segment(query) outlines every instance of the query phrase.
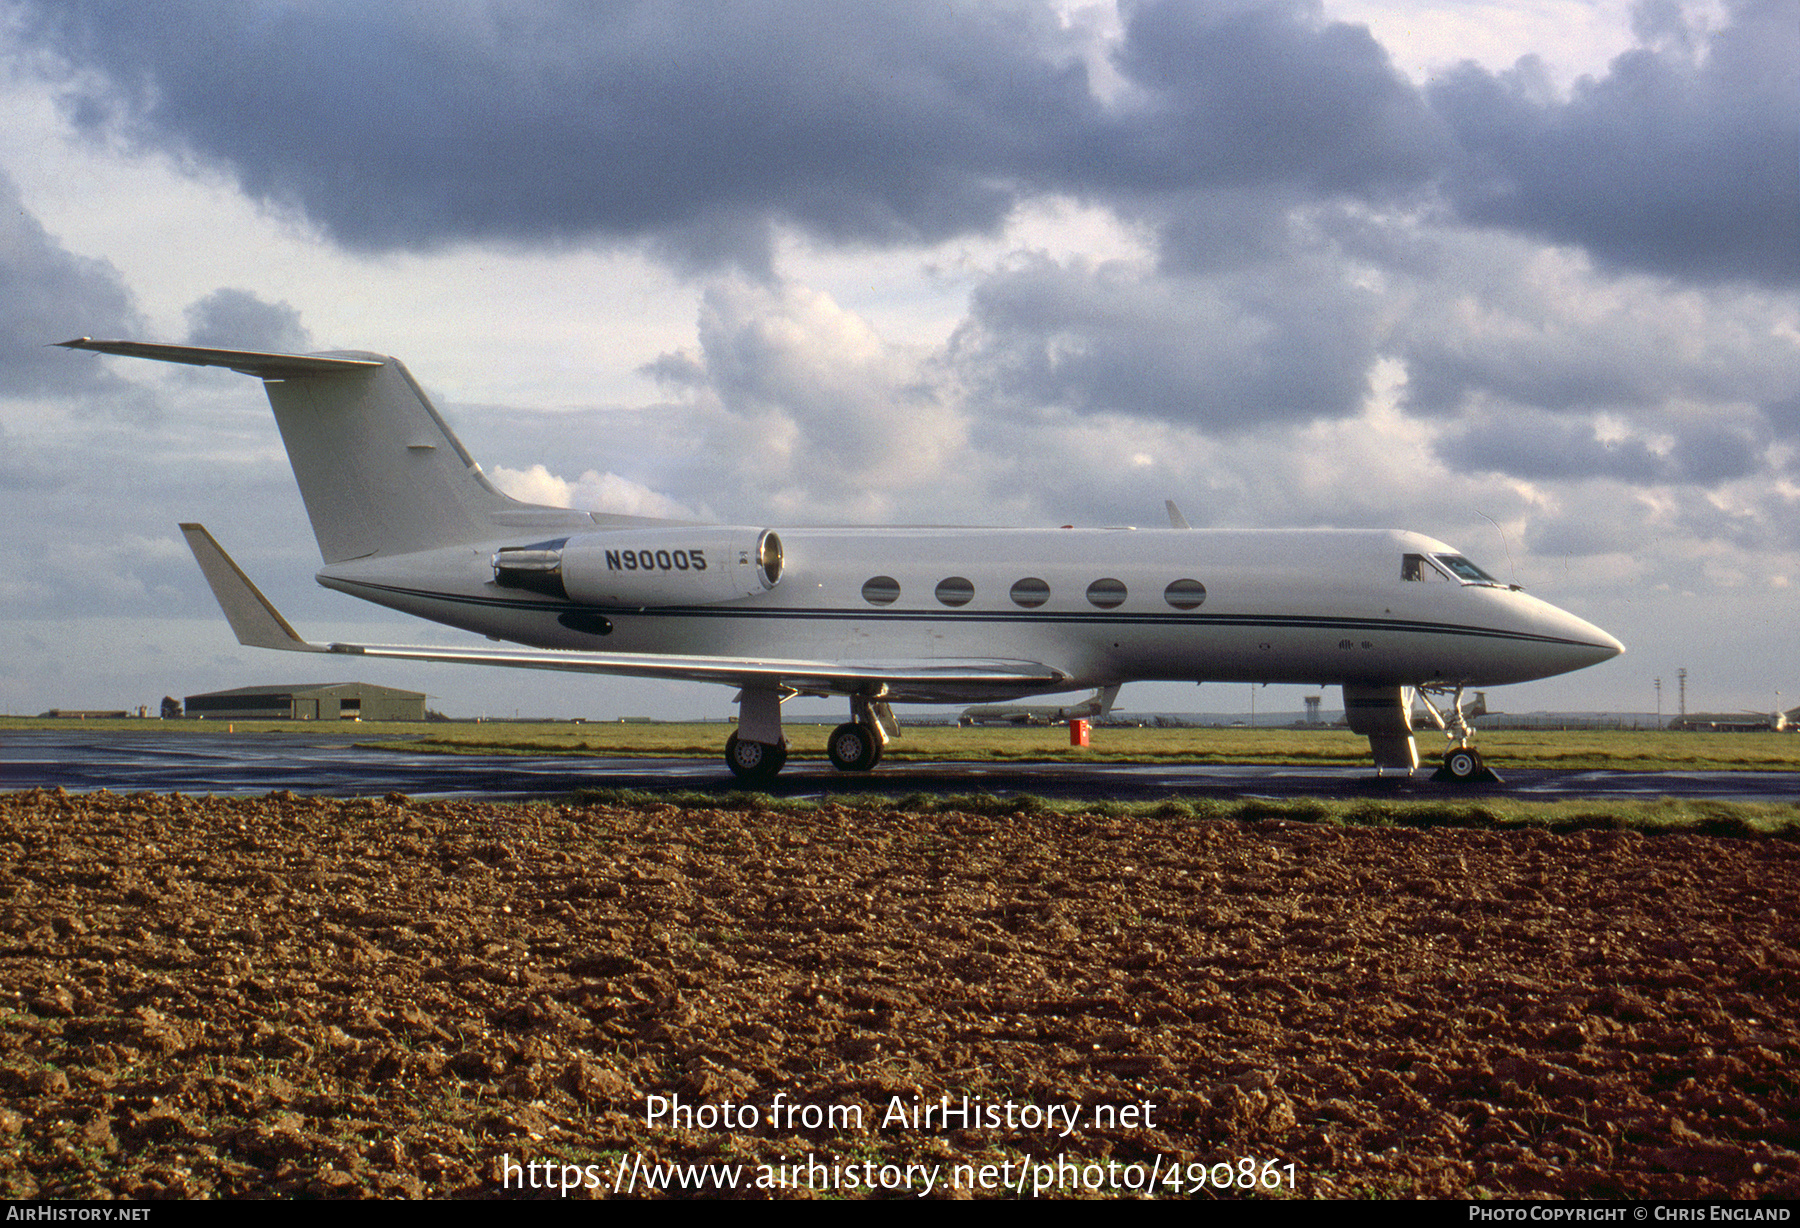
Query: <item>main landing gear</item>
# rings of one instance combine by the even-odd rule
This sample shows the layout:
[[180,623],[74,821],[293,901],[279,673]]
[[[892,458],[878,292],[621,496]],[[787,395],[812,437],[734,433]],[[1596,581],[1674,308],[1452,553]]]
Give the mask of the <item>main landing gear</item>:
[[[766,687],[743,689],[740,693],[738,730],[727,739],[725,759],[733,775],[746,784],[759,785],[772,781],[788,760],[788,745],[781,732],[780,703],[795,691]],[[826,746],[831,762],[839,771],[868,772],[880,762],[886,742],[899,733],[899,725],[883,695],[885,690],[870,696],[851,695],[852,720],[833,729]]]
[[742,738],[735,732],[727,740],[725,751],[726,762],[735,776],[746,784],[760,784],[772,781],[785,765],[789,749],[784,738],[772,744]]
[[745,784],[756,785],[771,782],[787,762],[788,747],[781,728],[780,703],[793,692],[771,686],[743,688],[739,694],[739,717],[737,730],[728,738],[725,749],[726,763],[734,775]]
[[849,772],[866,772],[872,770],[881,760],[883,748],[882,741],[874,729],[852,720],[837,727],[830,735],[827,745],[828,756],[836,769]]

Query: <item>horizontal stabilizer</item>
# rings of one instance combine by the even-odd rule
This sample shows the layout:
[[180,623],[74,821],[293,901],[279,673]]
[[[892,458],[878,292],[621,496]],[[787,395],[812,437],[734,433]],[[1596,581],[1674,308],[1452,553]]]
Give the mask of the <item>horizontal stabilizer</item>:
[[278,379],[304,375],[339,374],[380,367],[384,363],[375,359],[286,354],[121,341],[96,340],[85,337],[57,344],[61,347],[189,365],[221,367],[266,379]]
[[299,635],[226,553],[201,524],[183,523],[180,527],[206,579],[240,643],[246,646],[295,651],[323,652],[326,647],[307,642]]
[[399,359],[362,351],[293,354],[84,338],[59,343],[63,348],[166,362],[223,368],[258,377],[272,409],[325,563],[487,543],[520,532],[580,531],[622,525],[647,526],[658,521],[524,504],[495,489]]

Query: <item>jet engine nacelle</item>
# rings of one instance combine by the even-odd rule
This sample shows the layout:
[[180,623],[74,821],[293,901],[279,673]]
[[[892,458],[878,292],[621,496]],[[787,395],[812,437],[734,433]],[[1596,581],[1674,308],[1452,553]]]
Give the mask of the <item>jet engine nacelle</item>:
[[637,608],[721,603],[770,591],[780,581],[783,559],[781,542],[775,531],[752,528],[703,526],[598,532],[524,546],[502,548],[492,558],[496,584],[604,607]]

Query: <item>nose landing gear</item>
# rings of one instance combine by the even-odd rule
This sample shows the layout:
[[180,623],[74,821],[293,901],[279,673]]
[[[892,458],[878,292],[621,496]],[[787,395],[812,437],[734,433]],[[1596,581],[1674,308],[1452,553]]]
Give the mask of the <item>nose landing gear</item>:
[[1486,768],[1478,752],[1468,747],[1457,747],[1447,752],[1439,769],[1432,778],[1458,783],[1475,783],[1481,781],[1497,781],[1499,777]]
[[[1451,696],[1448,719],[1432,701],[1426,690],[1436,690],[1441,694],[1445,688],[1419,688],[1419,696],[1437,727],[1444,732],[1450,743],[1440,767],[1431,777],[1434,781],[1465,785],[1502,783],[1501,778],[1484,764],[1481,756],[1473,745],[1475,730],[1469,725],[1462,708],[1463,687],[1458,685]],[[1476,715],[1486,710],[1478,692]]]

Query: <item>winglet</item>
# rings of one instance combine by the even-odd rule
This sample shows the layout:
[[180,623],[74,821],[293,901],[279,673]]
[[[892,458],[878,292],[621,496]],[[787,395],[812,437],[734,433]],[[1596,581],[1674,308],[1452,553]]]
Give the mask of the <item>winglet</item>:
[[1165,504],[1169,519],[1171,528],[1177,530],[1187,530],[1191,527],[1185,517],[1172,499],[1166,499]]
[[327,652],[330,648],[304,641],[201,524],[183,523],[180,527],[211,589],[240,643],[245,646],[307,652]]

